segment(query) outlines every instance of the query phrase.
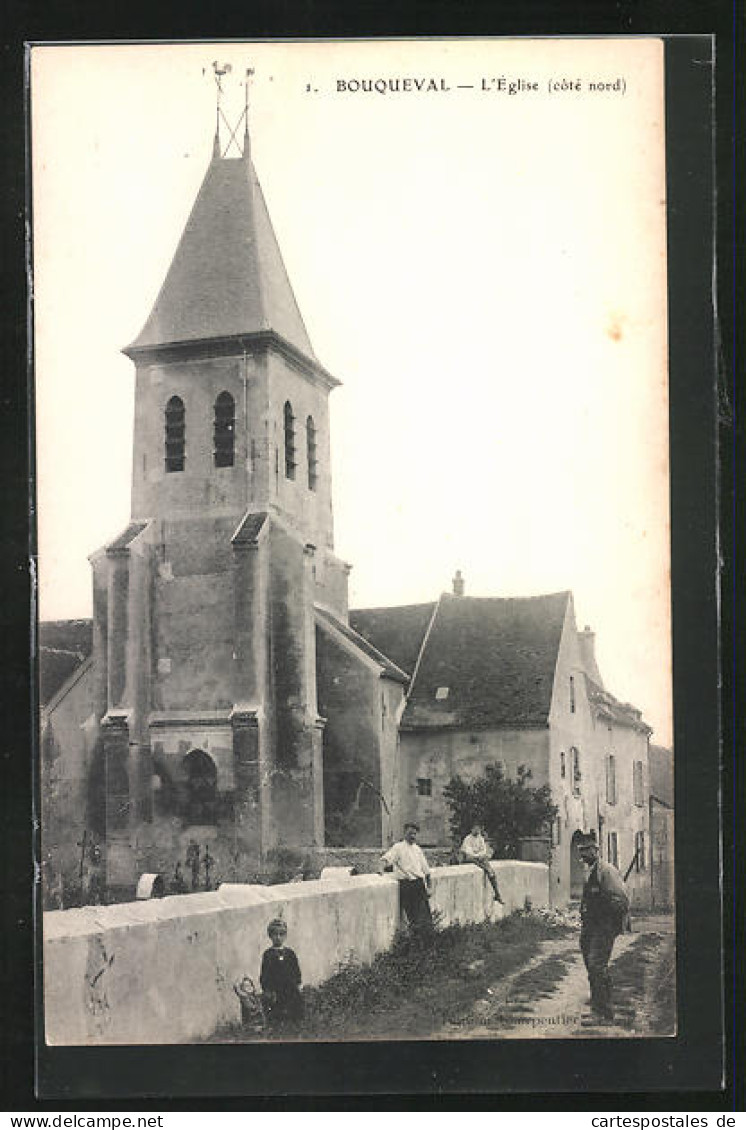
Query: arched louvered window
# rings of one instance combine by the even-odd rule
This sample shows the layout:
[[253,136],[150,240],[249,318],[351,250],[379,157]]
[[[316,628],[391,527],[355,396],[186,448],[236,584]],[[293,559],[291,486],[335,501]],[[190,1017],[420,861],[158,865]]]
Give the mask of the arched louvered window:
[[285,457],[285,470],[286,478],[294,480],[296,475],[295,421],[291,405],[288,400],[284,406],[284,435]]
[[317,486],[318,476],[317,470],[318,466],[316,429],[313,418],[309,415],[306,422],[307,460],[308,486],[311,491],[315,491]]
[[166,472],[180,472],[184,470],[185,454],[185,408],[182,399],[174,395],[167,403],[165,411],[165,466]]
[[216,399],[214,409],[214,463],[216,467],[230,467],[234,466],[235,446],[235,402],[230,393],[223,390]]

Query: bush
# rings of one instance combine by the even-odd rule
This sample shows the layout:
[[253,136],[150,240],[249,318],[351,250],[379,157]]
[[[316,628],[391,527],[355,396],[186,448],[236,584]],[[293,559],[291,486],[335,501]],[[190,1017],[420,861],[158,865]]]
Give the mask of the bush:
[[520,858],[520,842],[523,838],[543,834],[557,816],[558,810],[551,800],[550,786],[535,787],[530,784],[531,770],[524,766],[519,767],[516,781],[507,778],[499,765],[488,765],[483,776],[467,782],[459,776],[453,777],[443,791],[450,811],[449,820],[451,833],[458,844],[476,823],[481,825],[492,847],[495,858]]

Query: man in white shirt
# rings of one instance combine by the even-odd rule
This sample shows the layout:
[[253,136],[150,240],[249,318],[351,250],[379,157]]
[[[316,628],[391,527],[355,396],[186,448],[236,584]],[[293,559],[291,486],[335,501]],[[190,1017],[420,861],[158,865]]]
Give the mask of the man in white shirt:
[[484,836],[480,825],[475,823],[472,827],[470,832],[464,839],[460,848],[460,854],[463,862],[475,864],[483,870],[491,885],[497,902],[503,903],[499,890],[496,878],[490,864],[492,853]]
[[404,825],[404,837],[381,856],[380,870],[390,869],[399,883],[400,899],[400,906],[407,918],[409,925],[413,928],[423,927],[433,929],[432,917],[428,900],[431,893],[431,875],[429,866],[423,851],[416,842],[419,826],[415,823],[409,822]]

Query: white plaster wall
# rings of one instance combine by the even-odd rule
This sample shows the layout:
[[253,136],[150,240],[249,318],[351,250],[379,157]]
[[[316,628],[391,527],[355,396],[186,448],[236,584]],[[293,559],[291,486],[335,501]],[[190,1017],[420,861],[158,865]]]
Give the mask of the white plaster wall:
[[[317,984],[330,977],[349,958],[365,964],[390,946],[399,923],[397,882],[390,877],[375,875],[274,886],[223,885],[218,891],[120,905],[48,912],[44,916],[45,1035],[49,1045],[178,1043],[207,1038],[221,1024],[238,1020],[239,1007],[232,984],[246,974],[258,982],[261,954],[269,943],[265,930],[271,918],[282,915],[288,924],[288,944],[298,953],[304,984]],[[494,864],[505,906],[494,905],[484,873],[472,865],[434,869],[432,908],[440,912],[442,924],[477,922],[522,908],[528,895],[535,907],[548,904],[548,871],[544,864],[500,860]]]

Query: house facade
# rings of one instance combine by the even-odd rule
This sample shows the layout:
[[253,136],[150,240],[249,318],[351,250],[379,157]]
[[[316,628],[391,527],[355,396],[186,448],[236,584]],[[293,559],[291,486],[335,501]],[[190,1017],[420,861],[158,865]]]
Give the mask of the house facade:
[[579,896],[584,872],[575,850],[579,836],[595,833],[603,856],[625,872],[634,903],[643,906],[649,901],[648,727],[635,707],[621,703],[603,688],[595,659],[593,632],[577,630],[571,593],[567,592],[524,598],[474,598],[465,596],[460,578],[453,592],[428,605],[352,611],[351,621],[356,630],[410,671],[412,679],[401,723],[398,807],[403,817],[418,820],[423,844],[438,845],[450,843],[448,809],[442,790],[456,774],[467,780],[481,775],[488,764],[500,764],[506,776],[515,779],[521,766],[530,770],[532,786],[548,785],[559,814],[542,847],[539,839],[528,848],[550,862],[552,893],[559,905]]

